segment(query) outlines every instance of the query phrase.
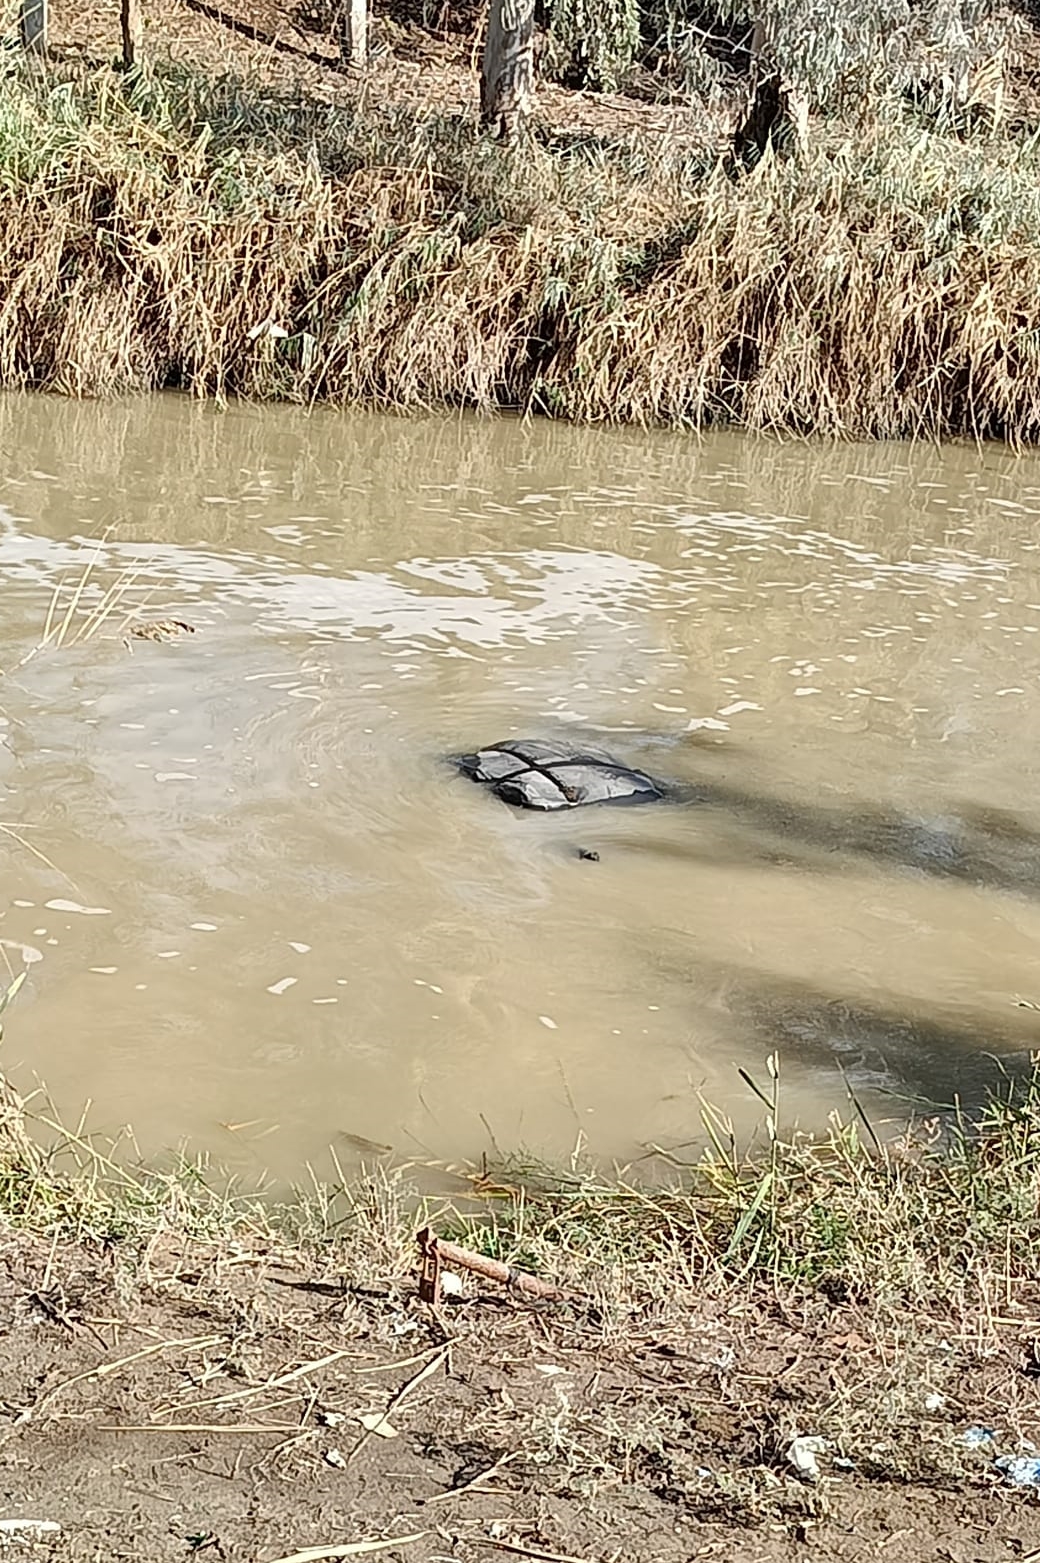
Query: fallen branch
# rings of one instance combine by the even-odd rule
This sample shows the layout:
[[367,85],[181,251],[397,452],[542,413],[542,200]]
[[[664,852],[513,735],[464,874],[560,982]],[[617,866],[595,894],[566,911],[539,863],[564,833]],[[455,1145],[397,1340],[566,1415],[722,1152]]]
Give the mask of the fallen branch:
[[422,1300],[435,1305],[440,1301],[440,1278],[442,1265],[446,1264],[463,1268],[510,1288],[530,1296],[561,1301],[578,1300],[578,1295],[501,1262],[479,1254],[439,1237],[427,1226],[416,1235],[422,1258],[420,1282],[420,1296]]

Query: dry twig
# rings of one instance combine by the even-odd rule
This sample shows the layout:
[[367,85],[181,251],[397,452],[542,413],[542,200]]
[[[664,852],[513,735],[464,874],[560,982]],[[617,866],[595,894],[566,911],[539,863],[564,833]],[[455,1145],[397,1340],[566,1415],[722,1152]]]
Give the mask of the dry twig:
[[425,1531],[387,1540],[358,1542],[338,1545],[313,1547],[273,1560],[272,1563],[320,1563],[320,1560],[349,1558],[388,1550],[413,1543],[424,1538],[429,1533]]
[[379,1421],[366,1428],[346,1458],[348,1464],[354,1459],[367,1442],[389,1418],[391,1414],[416,1387],[432,1375],[448,1356],[449,1346],[444,1346],[433,1359],[399,1389],[391,1398]]

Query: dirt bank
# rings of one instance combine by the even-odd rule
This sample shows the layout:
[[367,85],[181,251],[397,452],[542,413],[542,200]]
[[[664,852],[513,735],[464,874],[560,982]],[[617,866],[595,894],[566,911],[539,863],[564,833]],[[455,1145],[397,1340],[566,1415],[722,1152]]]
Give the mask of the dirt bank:
[[[323,101],[394,107],[408,113],[457,115],[476,125],[479,109],[478,69],[483,37],[483,10],[479,6],[443,8],[443,25],[421,26],[407,0],[373,8],[373,58],[363,77],[343,66],[339,42],[312,7],[275,0],[148,0],[144,7],[146,57],[215,76],[229,72],[278,91],[307,93]],[[604,135],[614,138],[677,135],[724,144],[737,110],[735,104],[729,114],[709,113],[699,100],[686,100],[644,75],[643,95],[566,90],[548,81],[540,83],[536,106],[537,123],[546,131],[576,135]],[[118,12],[95,0],[52,9],[50,36],[56,62],[77,58],[98,65],[115,60],[120,48]]]
[[[46,1520],[62,1526],[38,1550],[58,1560],[174,1560],[196,1555],[261,1563],[309,1548],[415,1536],[385,1554],[422,1563],[507,1556],[664,1562],[713,1557],[747,1563],[786,1559],[1025,1560],[1040,1549],[1040,1508],[958,1444],[971,1422],[1036,1427],[1035,1317],[979,1320],[978,1336],[913,1344],[918,1380],[905,1377],[907,1341],[857,1310],[783,1295],[688,1296],[684,1307],[647,1311],[618,1333],[581,1308],[523,1304],[482,1285],[435,1316],[400,1275],[357,1281],[247,1240],[214,1246],[163,1236],[129,1270],[118,1252],[9,1234],[3,1241],[0,1450],[4,1519]],[[810,1433],[835,1402],[847,1407],[849,1464],[806,1486],[789,1470],[784,1452],[793,1433]],[[862,1407],[900,1398],[908,1439],[865,1425]],[[361,1424],[389,1409],[382,1437]]]

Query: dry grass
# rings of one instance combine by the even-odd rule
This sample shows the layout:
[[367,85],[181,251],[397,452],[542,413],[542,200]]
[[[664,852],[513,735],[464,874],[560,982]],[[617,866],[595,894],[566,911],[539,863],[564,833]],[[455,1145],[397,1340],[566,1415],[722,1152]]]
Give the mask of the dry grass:
[[861,126],[825,126],[804,160],[766,160],[735,184],[709,149],[673,140],[533,144],[513,151],[480,141],[467,120],[286,97],[230,79],[214,81],[167,66],[126,81],[109,72],[32,75],[8,52],[0,87],[0,383],[91,396],[176,384],[201,395],[322,399],[408,408],[436,405],[529,408],[576,420],[699,425],[729,419],[754,427],[883,437],[999,434],[1025,441],[1040,433],[1040,151],[1033,140],[984,132],[962,139],[893,112]]
[[[496,1169],[441,1169],[435,1180],[441,1192],[419,1196],[410,1168],[379,1165],[361,1175],[341,1173],[333,1186],[312,1178],[286,1203],[230,1186],[203,1161],[180,1159],[164,1170],[140,1165],[131,1134],[115,1145],[101,1144],[83,1126],[68,1127],[41,1092],[26,1101],[0,1076],[0,1222],[40,1235],[149,1243],[158,1232],[175,1229],[219,1240],[242,1235],[294,1246],[360,1278],[404,1279],[417,1270],[416,1232],[426,1225],[489,1256],[542,1275],[593,1301],[603,1327],[623,1326],[635,1310],[672,1308],[694,1293],[720,1295],[757,1289],[866,1307],[880,1316],[911,1312],[937,1319],[985,1321],[1008,1312],[1040,1272],[1040,1067],[1026,1080],[1011,1080],[972,1124],[955,1115],[931,1121],[888,1145],[879,1142],[856,1104],[822,1136],[783,1133],[778,1059],[770,1058],[770,1092],[748,1082],[767,1104],[763,1141],[740,1148],[730,1125],[708,1103],[701,1106],[704,1149],[699,1159],[655,1178],[574,1165],[566,1172],[515,1161]],[[2,1016],[21,985],[20,975],[0,995]],[[426,1166],[420,1180],[428,1186],[437,1169]]]

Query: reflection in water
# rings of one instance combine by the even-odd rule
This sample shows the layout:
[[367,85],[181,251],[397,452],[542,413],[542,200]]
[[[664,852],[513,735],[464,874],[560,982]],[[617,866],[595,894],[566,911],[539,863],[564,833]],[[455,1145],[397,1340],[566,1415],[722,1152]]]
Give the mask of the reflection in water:
[[[936,876],[1023,894],[1040,894],[1040,833],[1014,812],[970,804],[949,804],[941,817],[916,817],[861,800],[851,807],[827,806],[745,790],[711,778],[684,789],[672,789],[673,799],[720,810],[715,851],[735,824],[748,827],[745,855],[765,861],[799,864],[817,873],[840,872],[858,857],[902,871]],[[651,851],[689,853],[690,842],[646,843]]]
[[[480,1150],[488,1135],[559,1155],[582,1133],[600,1154],[628,1156],[645,1140],[687,1142],[696,1128],[699,1089],[749,1123],[755,1111],[735,1072],[781,1047],[789,1112],[811,1123],[844,1095],[837,1059],[883,1117],[912,1101],[979,1095],[996,1056],[1010,1066],[1035,1042],[1036,1017],[1014,1000],[1040,996],[1040,818],[1033,764],[1040,714],[1034,635],[1040,630],[1040,463],[994,450],[848,449],[468,420],[403,421],[286,409],[209,409],[174,398],[99,405],[0,400],[1,817],[33,827],[31,841],[61,872],[6,840],[2,951],[34,964],[6,1045],[73,1113],[89,1095],[99,1125],[131,1120],[146,1151],[188,1136],[230,1161],[292,1177],[346,1134],[432,1157]],[[511,812],[453,773],[444,756],[501,738],[537,733],[596,741],[698,803],[540,819]],[[99,539],[98,582],[129,572],[126,601],[197,626],[196,636],[127,651],[116,632],[26,661],[57,579],[79,575]]]

